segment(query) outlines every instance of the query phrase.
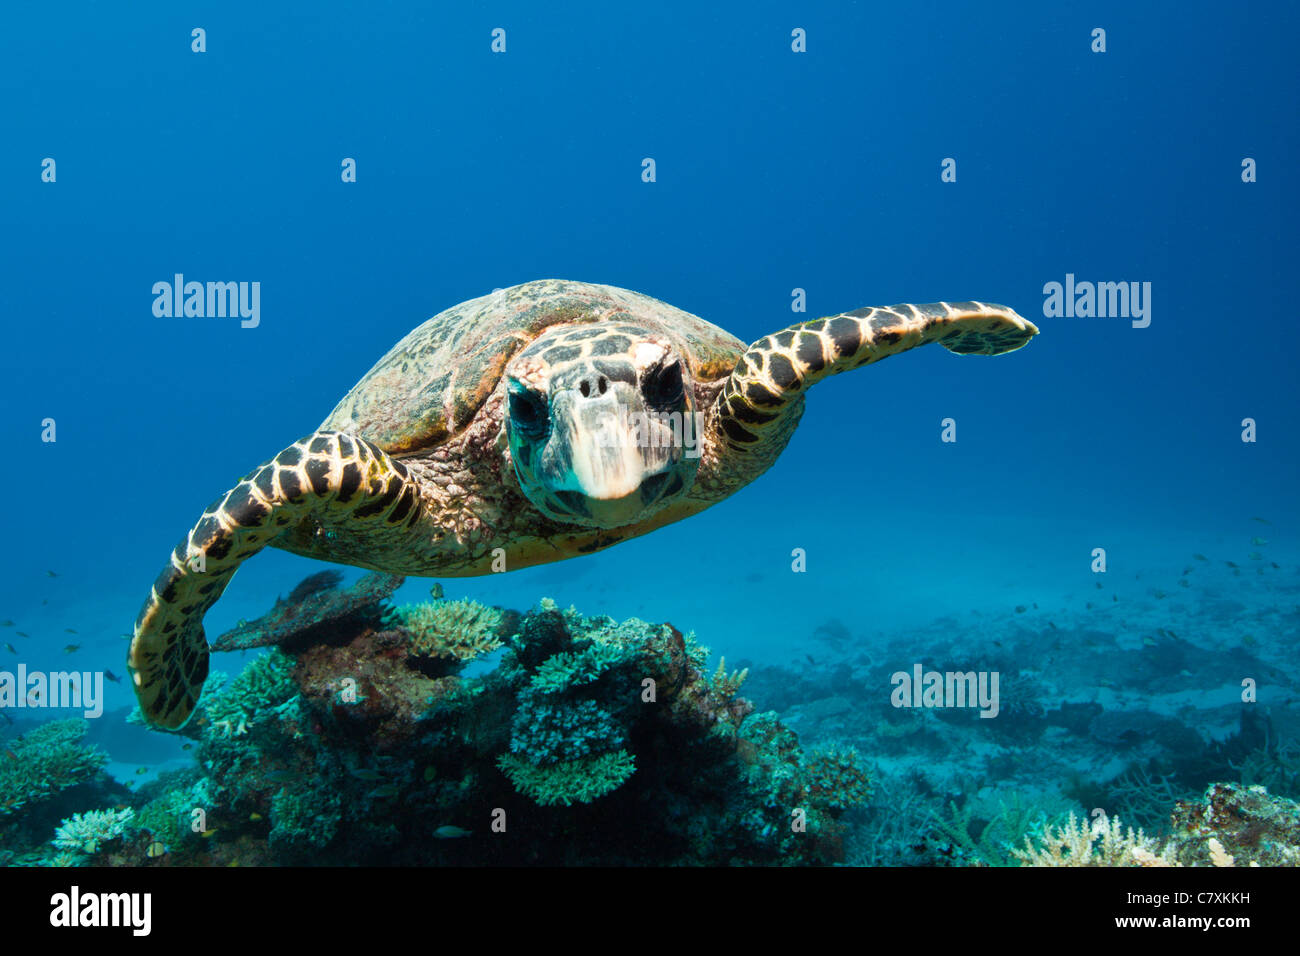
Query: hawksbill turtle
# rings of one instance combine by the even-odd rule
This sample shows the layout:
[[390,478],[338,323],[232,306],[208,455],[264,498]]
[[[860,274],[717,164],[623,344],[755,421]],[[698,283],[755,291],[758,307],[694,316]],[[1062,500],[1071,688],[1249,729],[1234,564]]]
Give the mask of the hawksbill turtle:
[[714,325],[647,295],[605,285],[545,279],[495,291],[436,314],[397,343],[336,406],[319,428],[251,471],[206,510],[170,556],[137,617],[127,662],[142,712],[153,725],[176,730],[191,717],[207,674],[209,652],[201,622],[242,562],[267,545],[310,557],[408,576],[469,576],[557,561],[598,551],[702,511],[744,487],[775,463],[801,418],[808,389],[821,379],[933,341],[954,353],[992,355],[1019,349],[1039,330],[1007,307],[971,301],[867,308],[797,323],[748,345]]

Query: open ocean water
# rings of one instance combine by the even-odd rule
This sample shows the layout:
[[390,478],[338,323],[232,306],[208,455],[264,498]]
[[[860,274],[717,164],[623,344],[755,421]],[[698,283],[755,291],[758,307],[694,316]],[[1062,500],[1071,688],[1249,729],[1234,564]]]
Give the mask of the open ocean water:
[[[526,612],[545,597],[588,614],[671,623],[750,675],[739,692],[798,732],[802,747],[854,747],[871,773],[872,796],[840,818],[840,863],[937,865],[981,856],[934,822],[954,805],[979,827],[1013,798],[1040,808],[1037,823],[1100,807],[1167,835],[1169,808],[1215,782],[1267,784],[1275,797],[1300,797],[1300,559],[1293,297],[1297,241],[1296,8],[1270,4],[966,3],[688,6],[320,4],[289,10],[232,4],[47,5],[5,10],[0,35],[0,179],[6,542],[0,556],[0,670],[111,672],[91,732],[108,776],[45,796],[45,816],[0,815],[0,858],[15,865],[50,861],[56,826],[76,813],[157,801],[169,774],[201,768],[205,744],[131,725],[126,633],[174,543],[238,477],[316,427],[353,384],[410,329],[454,304],[538,278],[572,279],[637,290],[702,317],[749,343],[798,321],[872,305],[975,300],[1008,304],[1041,329],[1021,351],[973,358],[927,347],[817,384],[787,451],[762,478],[703,513],[595,555],[499,575],[440,579],[447,596]],[[1003,729],[891,705],[892,675],[914,668],[1001,673]],[[261,614],[324,564],[268,548],[249,561],[204,621],[209,639]],[[156,315],[154,284],[185,280],[259,283],[257,320]],[[105,842],[114,863],[203,862],[212,851],[130,828]],[[16,710],[0,731],[9,743],[71,710]],[[334,862],[327,840],[244,862]],[[1079,315],[1083,288],[1105,283],[1119,315]],[[272,813],[251,797],[223,827],[268,840],[248,819]],[[432,580],[410,577],[392,601],[427,602]],[[253,656],[216,654],[213,667],[234,676]],[[379,848],[364,861],[412,861]],[[465,672],[487,673],[501,652]]]

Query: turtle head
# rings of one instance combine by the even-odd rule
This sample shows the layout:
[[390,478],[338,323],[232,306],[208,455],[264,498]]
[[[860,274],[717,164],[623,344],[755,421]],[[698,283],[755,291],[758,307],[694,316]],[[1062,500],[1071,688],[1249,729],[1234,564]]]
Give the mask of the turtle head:
[[558,327],[547,331],[510,362],[505,373],[506,404],[504,425],[516,475],[524,493],[544,515],[563,522],[610,529],[637,523],[686,493],[694,483],[700,452],[693,383],[685,356],[661,336],[625,323]]

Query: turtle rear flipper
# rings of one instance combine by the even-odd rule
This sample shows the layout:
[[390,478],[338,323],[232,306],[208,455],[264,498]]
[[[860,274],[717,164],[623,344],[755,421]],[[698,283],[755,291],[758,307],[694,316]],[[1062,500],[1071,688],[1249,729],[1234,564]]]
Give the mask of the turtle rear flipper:
[[1012,351],[1025,345],[1039,330],[1007,306],[973,302],[871,307],[800,323],[759,340],[749,347],[720,392],[711,412],[711,435],[724,447],[728,473],[713,493],[729,494],[767,469],[784,448],[801,415],[804,395],[809,387],[824,378],[871,363],[918,346],[936,342],[955,353],[992,355]]
[[142,712],[151,724],[174,730],[186,724],[198,701],[208,672],[209,651],[202,627],[202,616],[219,598],[240,564],[294,525],[311,519],[326,533],[345,527],[351,533],[415,522],[423,511],[418,486],[405,467],[370,442],[337,432],[319,432],[298,441],[247,475],[226,496],[211,504],[189,534],[178,545],[154,585],[136,621],[127,663]]

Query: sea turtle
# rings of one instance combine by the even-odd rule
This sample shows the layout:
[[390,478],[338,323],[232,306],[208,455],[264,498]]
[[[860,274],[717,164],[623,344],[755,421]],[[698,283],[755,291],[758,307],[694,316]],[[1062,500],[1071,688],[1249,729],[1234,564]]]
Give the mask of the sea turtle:
[[471,576],[587,555],[698,512],[733,494],[770,467],[785,447],[803,412],[805,392],[823,378],[932,341],[960,354],[998,354],[1022,347],[1038,330],[1008,307],[970,301],[862,309],[794,324],[750,345],[689,313],[642,294],[605,285],[544,279],[497,291],[441,312],[409,333],[362,378],[316,430],[248,473],[209,507],[175,549],[137,617],[128,662],[142,712],[152,724],[174,730],[189,720],[207,675],[209,651],[200,622],[243,561],[267,545],[311,557],[394,573],[435,576]]

